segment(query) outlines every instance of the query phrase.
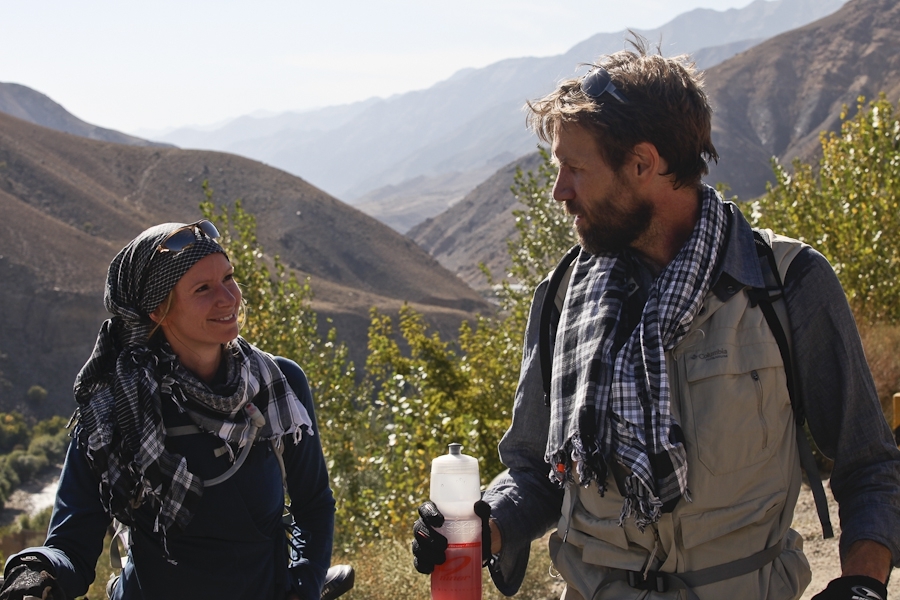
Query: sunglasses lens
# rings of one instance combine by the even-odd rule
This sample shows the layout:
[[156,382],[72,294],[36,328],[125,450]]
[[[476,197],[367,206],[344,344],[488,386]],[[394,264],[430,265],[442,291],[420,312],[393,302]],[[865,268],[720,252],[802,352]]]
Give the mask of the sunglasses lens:
[[216,239],[220,237],[220,235],[213,223],[208,220],[203,220],[196,224],[204,234],[211,239]]
[[597,98],[606,92],[611,80],[609,73],[604,69],[597,68],[593,70],[584,77],[581,84],[582,91],[587,95],[593,98]]
[[628,104],[628,100],[617,88],[612,82],[611,77],[605,68],[597,67],[584,76],[581,82],[581,91],[597,102],[602,102],[603,95],[607,94],[620,103],[624,104]]
[[195,238],[193,229],[183,229],[175,233],[162,243],[162,248],[168,251],[175,252],[179,252],[183,250],[188,246],[195,242]]

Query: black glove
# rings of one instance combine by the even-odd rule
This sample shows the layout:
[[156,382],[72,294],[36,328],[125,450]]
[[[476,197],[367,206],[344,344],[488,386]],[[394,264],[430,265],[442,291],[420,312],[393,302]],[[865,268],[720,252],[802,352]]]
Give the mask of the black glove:
[[814,596],[812,600],[887,600],[887,586],[876,579],[864,576],[846,576],[832,580],[825,590]]
[[41,557],[30,555],[17,558],[18,564],[12,567],[7,574],[0,592],[0,600],[21,600],[27,596],[33,596],[47,600],[66,600],[66,596],[62,591],[56,579],[49,571],[51,567]]
[[415,523],[413,529],[414,539],[412,543],[412,550],[414,557],[414,565],[417,571],[424,574],[432,573],[436,565],[444,564],[446,557],[445,552],[448,542],[446,537],[433,529],[442,526],[444,522],[444,518],[433,502],[427,501],[418,508],[419,519]]
[[[420,573],[427,574],[432,573],[436,565],[444,564],[446,557],[445,553],[448,543],[446,537],[439,533],[434,528],[443,526],[444,518],[433,502],[427,501],[418,508],[419,518],[413,526],[414,539],[412,545],[412,551],[414,555],[414,566]],[[482,520],[482,566],[487,565],[491,558],[491,536],[489,524],[491,508],[489,504],[479,499],[474,505],[474,512]]]

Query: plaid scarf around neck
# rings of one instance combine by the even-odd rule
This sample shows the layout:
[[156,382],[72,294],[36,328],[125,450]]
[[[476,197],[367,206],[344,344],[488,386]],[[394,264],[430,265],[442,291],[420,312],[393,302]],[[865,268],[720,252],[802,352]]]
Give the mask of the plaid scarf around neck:
[[688,499],[686,456],[679,427],[672,417],[669,385],[664,354],[684,338],[710,287],[712,274],[724,242],[726,223],[725,205],[713,189],[705,185],[700,188],[701,204],[700,218],[687,242],[652,284],[638,325],[617,353],[613,350],[627,301],[630,276],[636,257],[630,250],[617,254],[590,255],[582,251],[577,260],[557,330],[551,385],[551,419],[545,459],[551,465],[550,478],[561,485],[575,480],[574,465],[578,482],[585,487],[595,480],[601,494],[606,490],[607,464],[614,460],[627,469],[620,524],[632,515],[638,528],[657,522],[661,513],[672,509],[682,495]]
[[156,514],[154,529],[160,536],[168,560],[175,562],[168,552],[166,536],[169,531],[183,531],[193,516],[203,492],[203,481],[191,472],[185,458],[165,449],[165,430],[161,414],[161,402],[173,401],[202,429],[237,447],[251,443],[249,420],[242,409],[251,401],[261,407],[267,421],[255,438],[280,442],[281,436],[290,435],[298,442],[304,429],[313,436],[311,419],[272,357],[239,337],[225,347],[223,358],[227,364],[228,380],[223,387],[231,392],[228,396],[220,396],[182,367],[166,342],[151,349],[146,343],[122,349],[116,331],[127,332],[119,317],[114,317],[103,324],[89,365],[114,365],[114,373],[80,376],[76,388],[79,424],[75,436],[85,452],[89,463],[99,478],[101,502],[109,515],[127,524],[133,524],[133,511],[146,502]]

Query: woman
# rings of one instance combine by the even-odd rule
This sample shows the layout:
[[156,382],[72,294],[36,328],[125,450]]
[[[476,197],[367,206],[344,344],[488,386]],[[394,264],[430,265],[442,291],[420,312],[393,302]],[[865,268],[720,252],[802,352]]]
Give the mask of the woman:
[[[129,560],[110,592],[113,599],[318,599],[329,564],[333,533],[334,505],[317,431],[310,393],[305,376],[296,363],[267,355],[238,336],[241,295],[228,258],[215,240],[219,234],[208,220],[189,224],[162,224],[144,231],[114,258],[108,272],[104,303],[113,316],[102,325],[93,353],[76,379],[77,422],[62,474],[45,546],[26,549],[7,561],[2,598],[44,597],[73,598],[87,593],[111,518],[128,525],[130,532]],[[285,484],[291,499],[291,540],[287,538],[282,520]]]

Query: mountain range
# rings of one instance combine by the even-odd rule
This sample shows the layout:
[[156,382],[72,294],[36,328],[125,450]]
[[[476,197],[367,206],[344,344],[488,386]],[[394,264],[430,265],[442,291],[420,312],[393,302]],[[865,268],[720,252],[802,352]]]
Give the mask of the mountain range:
[[[705,71],[706,89],[714,109],[713,141],[721,157],[706,179],[710,184],[725,182],[740,199],[750,199],[764,192],[766,182],[774,179],[770,161],[773,156],[787,166],[794,157],[813,163],[818,157],[820,131],[837,131],[844,105],[853,116],[858,95],[871,99],[882,91],[895,103],[900,96],[900,59],[895,50],[900,47],[900,5],[894,0],[852,0],[835,13],[808,25],[777,36]],[[414,227],[407,234],[446,266],[476,288],[484,289],[488,284],[476,265],[484,260],[498,276],[506,266],[505,240],[516,233],[511,210],[520,208],[510,190],[516,165],[528,170],[539,162],[537,152],[508,164],[446,211]]]
[[[465,69],[427,89],[321,110],[256,119],[243,117],[213,131],[177,130],[159,139],[179,146],[227,151],[256,159],[295,174],[405,232],[418,219],[440,213],[494,170],[535,149],[536,139],[524,128],[523,102],[550,91],[559,79],[574,76],[578,65],[624,48],[627,32],[597,34],[557,56],[511,58],[477,69]],[[756,0],[744,8],[721,11],[696,8],[655,29],[637,31],[653,42],[659,42],[664,54],[693,53],[703,69],[778,33],[806,24],[839,8],[846,0]],[[432,193],[437,180],[443,193]]]
[[[101,297],[106,266],[116,250],[142,229],[157,222],[196,220],[204,179],[209,181],[218,202],[229,204],[239,197],[258,218],[259,237],[266,250],[311,279],[318,312],[333,319],[358,363],[365,351],[365,332],[371,305],[392,313],[408,300],[445,333],[454,331],[460,320],[490,308],[452,272],[479,289],[486,285],[475,265],[484,260],[498,275],[506,264],[505,241],[514,230],[511,212],[516,203],[509,190],[516,166],[531,170],[539,163],[535,152],[517,159],[507,149],[470,162],[477,166],[421,175],[393,184],[399,192],[408,187],[436,196],[445,188],[465,197],[445,212],[422,223],[404,237],[296,176],[237,155],[152,145],[131,136],[102,138],[115,132],[81,122],[44,95],[14,84],[0,84],[0,111],[18,116],[0,115],[0,304],[0,372],[12,385],[0,388],[0,410],[17,407],[39,414],[58,414],[71,409],[70,384],[89,351],[104,314]],[[857,93],[871,97],[883,90],[893,99],[900,93],[900,69],[893,49],[900,47],[900,9],[894,0],[852,0],[831,16],[756,44],[761,34],[746,27],[751,42],[729,39],[705,52],[720,55],[746,48],[704,74],[715,111],[714,140],[722,157],[708,180],[729,182],[742,198],[749,198],[768,176],[768,157],[814,156],[819,130],[835,130],[843,102],[852,107]],[[364,138],[345,139],[350,164],[369,165],[359,146],[377,149],[369,158],[377,164],[411,130],[433,121],[436,113],[461,118],[453,109],[471,110],[462,80],[480,80],[487,96],[523,84],[517,74],[551,59],[512,59],[484,69],[464,70],[436,87],[444,91],[445,104],[434,109],[435,90],[325,110],[297,130],[338,140],[335,134],[375,110],[385,118],[384,131],[367,133],[388,145],[365,146]],[[25,390],[37,383],[50,391],[45,407],[22,406]],[[822,6],[805,0],[756,1],[746,9],[786,10],[790,6]],[[465,147],[467,134],[478,140],[481,133],[470,121],[450,137]],[[394,103],[403,98],[411,126],[395,128]],[[268,119],[272,141],[291,115]],[[464,163],[459,147],[447,142],[447,150]],[[389,189],[378,197],[384,206],[392,207]],[[445,135],[425,129],[420,132],[431,140]],[[487,129],[491,118],[479,122]],[[451,128],[442,121],[435,128]]]
[[[0,113],[0,307],[0,372],[11,385],[0,387],[0,410],[17,409],[41,416],[72,412],[71,388],[75,375],[88,356],[105,313],[102,300],[106,269],[117,250],[149,225],[170,221],[190,222],[199,218],[199,204],[204,198],[201,182],[208,180],[218,204],[231,205],[237,198],[256,216],[259,242],[269,254],[276,254],[302,278],[308,276],[315,295],[314,306],[323,318],[331,318],[358,365],[364,359],[370,307],[394,314],[407,301],[445,335],[454,334],[462,320],[491,309],[481,297],[404,236],[294,176],[252,160],[223,153],[103,142],[56,131]],[[24,404],[25,392],[34,384],[49,390],[47,401],[39,406]]]

